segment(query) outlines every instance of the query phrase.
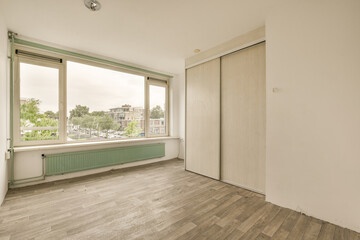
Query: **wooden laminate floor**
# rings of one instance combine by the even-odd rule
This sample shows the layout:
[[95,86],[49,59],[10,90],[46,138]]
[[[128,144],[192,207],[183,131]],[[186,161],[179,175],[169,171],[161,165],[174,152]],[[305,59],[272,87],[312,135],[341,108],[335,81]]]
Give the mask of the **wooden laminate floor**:
[[243,189],[189,172],[183,171],[183,162],[178,159],[144,166],[118,170],[100,174],[18,189],[9,190],[4,203],[0,208],[0,239],[167,239],[293,239],[360,239],[360,234],[314,218],[265,202],[263,196]]

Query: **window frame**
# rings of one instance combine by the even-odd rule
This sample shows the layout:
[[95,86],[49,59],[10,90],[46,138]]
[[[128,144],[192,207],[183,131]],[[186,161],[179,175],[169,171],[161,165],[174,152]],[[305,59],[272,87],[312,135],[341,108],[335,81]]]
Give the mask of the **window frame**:
[[[145,91],[146,107],[146,128],[145,126],[146,132],[146,137],[164,137],[169,136],[169,89],[169,85],[168,81],[147,77],[145,81],[146,81],[145,85],[146,89]],[[150,134],[150,110],[151,112],[150,105],[150,86],[154,86],[163,87],[165,88],[165,134]]]
[[[25,146],[35,146],[42,145],[63,144],[97,142],[104,142],[118,140],[124,141],[134,139],[141,139],[161,137],[168,137],[170,127],[169,122],[169,78],[157,76],[153,74],[148,74],[135,70],[131,70],[109,64],[102,63],[95,60],[93,61],[79,57],[68,55],[40,49],[34,47],[30,47],[19,44],[15,44],[14,49],[24,50],[33,53],[62,59],[62,63],[55,63],[50,61],[42,60],[25,56],[19,56],[14,53],[14,103],[13,108],[14,120],[14,146],[18,147]],[[145,137],[123,138],[119,138],[99,140],[67,141],[67,120],[68,116],[67,109],[67,61],[103,68],[144,77],[144,109],[145,131]],[[59,140],[53,140],[22,141],[20,134],[20,60],[25,59],[33,62],[32,64],[42,66],[58,65],[59,69]],[[165,134],[157,135],[150,135],[149,130],[150,120],[149,97],[149,89],[150,85],[155,85],[165,87],[166,95],[166,108],[165,119],[166,129]],[[41,64],[36,64],[35,62],[39,62]]]
[[[66,65],[64,65],[64,62],[60,63],[57,63],[40,59],[34,58],[27,56],[23,56],[15,55],[14,60],[14,104],[13,108],[14,134],[14,146],[24,146],[41,145],[62,143],[66,143],[66,136],[63,134],[66,132],[66,128],[65,124],[66,120],[66,102],[65,83]],[[59,139],[55,140],[43,140],[25,141],[21,140],[20,128],[20,87],[21,83],[20,76],[20,63],[24,63],[33,65],[58,69],[59,73],[58,78],[58,112],[59,110],[58,129]]]

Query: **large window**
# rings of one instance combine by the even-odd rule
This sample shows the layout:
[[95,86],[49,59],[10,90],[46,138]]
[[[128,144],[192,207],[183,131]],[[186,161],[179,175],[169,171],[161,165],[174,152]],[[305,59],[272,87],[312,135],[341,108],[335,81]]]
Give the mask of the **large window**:
[[145,137],[144,92],[144,77],[103,68],[67,61],[67,107],[68,113],[67,136],[68,141],[87,140],[97,140],[123,138]]
[[37,53],[32,56],[16,55],[15,66],[15,80],[14,125],[15,146],[88,141],[98,141],[120,139],[162,136],[168,135],[168,94],[167,81],[153,79],[146,76],[127,73],[116,68],[84,61],[63,58],[56,62],[51,58],[42,57]]

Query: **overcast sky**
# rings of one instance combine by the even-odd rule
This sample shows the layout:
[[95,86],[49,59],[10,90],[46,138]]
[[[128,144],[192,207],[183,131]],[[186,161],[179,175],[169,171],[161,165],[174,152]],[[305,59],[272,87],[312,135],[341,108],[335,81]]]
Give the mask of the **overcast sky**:
[[[90,107],[90,112],[95,111],[107,111],[111,108],[120,107],[125,104],[129,104],[136,107],[144,107],[144,77],[120,72],[73,62],[67,62],[67,104],[68,112],[77,105],[84,105]],[[56,69],[21,63],[20,67],[21,71],[20,79],[21,79],[20,95],[21,99],[35,98],[41,100],[40,109],[41,113],[48,110],[58,112],[58,70]],[[151,108],[157,105],[164,107],[165,92],[164,88],[151,86],[150,91],[151,96],[150,103]]]
[[26,99],[33,98],[41,100],[40,111],[43,112],[49,110],[56,112],[58,111],[58,95],[58,74],[59,74],[57,69],[22,63],[20,65],[20,99]]

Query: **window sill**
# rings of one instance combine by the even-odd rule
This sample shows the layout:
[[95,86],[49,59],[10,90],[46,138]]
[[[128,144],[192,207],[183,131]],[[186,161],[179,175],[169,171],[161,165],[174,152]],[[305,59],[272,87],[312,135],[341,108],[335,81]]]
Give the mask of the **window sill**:
[[136,143],[145,142],[149,142],[165,140],[179,139],[179,137],[154,137],[152,138],[142,138],[136,139],[116,140],[104,141],[96,142],[92,142],[70,143],[59,144],[49,145],[28,146],[20,147],[14,147],[14,152],[24,152],[28,151],[45,150],[57,149],[72,148],[80,147],[97,146],[105,145],[118,144]]

